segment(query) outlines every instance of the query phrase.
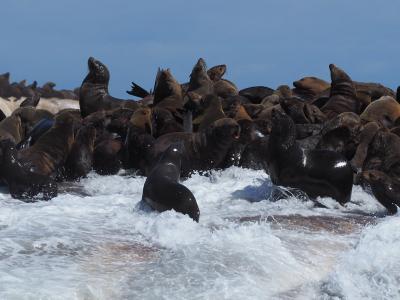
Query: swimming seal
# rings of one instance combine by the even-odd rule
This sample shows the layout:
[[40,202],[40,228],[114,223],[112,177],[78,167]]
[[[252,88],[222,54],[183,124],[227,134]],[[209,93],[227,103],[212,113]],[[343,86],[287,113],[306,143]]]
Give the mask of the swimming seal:
[[182,145],[178,144],[173,144],[165,151],[147,178],[143,188],[142,201],[144,201],[154,209],[160,212],[173,209],[176,211],[187,215],[197,222],[199,221],[200,213],[196,200],[192,192],[185,186],[179,183],[180,178],[181,158],[183,154]]
[[295,125],[291,118],[278,110],[274,110],[272,116],[272,130],[269,138],[266,159],[269,174],[273,183],[279,185],[300,189],[308,194],[311,198],[322,197],[326,196],[331,197],[342,205],[350,200],[353,181],[353,172],[351,166],[343,156],[333,151],[317,150],[304,150],[297,144]]

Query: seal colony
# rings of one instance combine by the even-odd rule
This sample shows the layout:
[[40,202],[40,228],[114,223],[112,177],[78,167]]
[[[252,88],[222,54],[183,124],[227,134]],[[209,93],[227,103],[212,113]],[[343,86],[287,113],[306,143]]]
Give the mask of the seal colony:
[[[342,206],[350,200],[353,184],[360,185],[384,206],[389,214],[396,213],[400,200],[400,95],[378,83],[356,82],[343,70],[333,64],[329,65],[331,83],[315,77],[305,77],[293,82],[293,88],[283,84],[275,89],[264,86],[248,87],[240,91],[234,83],[224,78],[228,66],[221,64],[209,69],[201,57],[194,66],[187,83],[178,83],[170,69],[158,70],[153,91],[149,91],[133,82],[128,94],[140,98],[136,100],[119,99],[110,95],[108,89],[110,72],[104,63],[91,57],[87,60],[89,71],[80,88],[73,91],[56,91],[52,82],[39,89],[35,83],[27,87],[25,82],[9,84],[9,72],[0,76],[0,98],[15,97],[14,101],[2,99],[0,107],[0,175],[2,182],[8,186],[12,197],[25,201],[49,200],[58,194],[57,184],[63,181],[79,180],[93,170],[101,175],[116,174],[122,169],[129,169],[147,178],[143,188],[142,203],[157,211],[174,210],[187,215],[198,222],[200,217],[200,211],[193,193],[180,182],[180,178],[187,178],[194,172],[208,174],[210,170],[235,166],[265,170],[275,185],[301,190],[317,202],[319,197],[332,197]],[[68,98],[72,103],[54,108],[39,105],[44,95],[55,98],[56,105]]]

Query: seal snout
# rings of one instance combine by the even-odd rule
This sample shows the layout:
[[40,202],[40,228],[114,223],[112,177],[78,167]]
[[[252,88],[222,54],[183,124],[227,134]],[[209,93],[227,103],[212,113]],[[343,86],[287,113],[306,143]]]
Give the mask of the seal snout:
[[90,56],[92,57],[89,57],[88,61],[88,65],[89,69],[94,68],[96,66],[97,62],[97,61],[94,57]]

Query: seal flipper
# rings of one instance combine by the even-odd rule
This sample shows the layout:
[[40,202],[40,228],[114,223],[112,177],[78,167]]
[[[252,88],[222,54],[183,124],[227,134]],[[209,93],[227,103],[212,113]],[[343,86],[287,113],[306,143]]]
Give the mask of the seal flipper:
[[125,91],[130,95],[136,96],[138,97],[145,98],[145,97],[150,95],[150,93],[146,90],[137,84],[133,82],[132,81],[131,90],[129,91]]
[[54,120],[45,118],[39,121],[21,142],[16,145],[16,149],[19,150],[27,148],[31,146],[46,132],[53,126],[54,122]]
[[40,95],[37,94],[31,97],[26,98],[20,105],[20,107],[28,107],[26,106],[36,107],[38,104],[40,100]]

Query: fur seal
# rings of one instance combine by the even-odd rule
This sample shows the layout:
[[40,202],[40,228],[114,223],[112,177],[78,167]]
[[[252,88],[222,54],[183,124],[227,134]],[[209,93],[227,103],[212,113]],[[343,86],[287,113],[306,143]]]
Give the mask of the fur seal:
[[333,64],[330,64],[329,66],[331,77],[331,84],[330,97],[328,101],[320,110],[329,118],[335,117],[337,115],[344,112],[353,112],[358,114],[360,111],[360,104],[356,96],[356,91],[355,86],[351,78],[344,71]]
[[360,116],[362,121],[366,123],[369,122],[376,122],[387,128],[390,128],[394,126],[396,122],[400,117],[400,104],[393,98],[389,96],[384,96],[368,105],[364,112]]
[[253,121],[248,119],[240,119],[236,120],[240,127],[240,135],[239,139],[235,140],[228,151],[224,161],[218,166],[221,168],[227,168],[234,165],[239,167],[240,163],[242,154],[247,146],[253,142],[256,138],[256,134],[255,125]]
[[[142,175],[146,174],[147,168],[151,166],[151,164],[148,160],[149,151],[153,145],[155,139],[153,138],[152,134],[153,130],[151,109],[143,107],[135,111],[130,120],[127,134],[122,151],[123,164],[125,168],[132,168],[139,171]],[[169,110],[163,110],[165,111],[170,114]]]
[[32,107],[36,107],[38,104],[40,100],[40,95],[36,94],[37,95],[34,95],[25,99],[22,103],[21,101],[20,107],[30,106]]
[[200,108],[203,112],[193,120],[193,125],[197,127],[199,131],[206,129],[209,126],[215,121],[220,119],[225,118],[225,114],[222,108],[222,104],[220,98],[215,95],[211,94],[206,96],[200,100]]
[[[107,113],[109,116],[109,122],[107,126],[106,125],[106,130],[113,133],[116,133],[122,137],[122,139],[126,139],[127,133],[129,126],[130,121],[133,115],[136,111],[130,110],[132,109],[123,108],[119,108],[108,112]],[[139,110],[141,109],[140,107]]]
[[134,101],[126,100],[115,98],[109,95],[108,88],[110,77],[110,73],[105,65],[91,56],[88,60],[89,73],[83,81],[80,90],[79,102],[82,116],[83,118],[92,113],[101,110],[109,110],[121,107],[130,108],[134,110],[138,108],[139,104]]
[[233,119],[237,121],[243,119],[252,120],[252,119],[248,113],[245,108],[241,103],[239,99],[235,97],[231,97],[223,100],[223,110],[226,116]]
[[370,189],[375,198],[386,208],[389,214],[396,214],[400,205],[400,183],[398,179],[392,178],[383,172],[375,170],[366,171],[361,173],[361,183],[364,189]]
[[315,149],[334,151],[340,153],[344,156],[349,160],[352,159],[356,151],[358,136],[360,129],[361,124],[360,121],[360,117],[354,113],[349,112],[345,113],[342,113],[331,119],[326,122],[323,127],[320,134],[321,136],[320,140]]
[[57,85],[53,82],[46,82],[42,87],[38,87],[37,90],[41,95],[44,98],[56,98],[61,99],[63,98],[63,94],[60,92],[54,89],[54,87]]
[[216,121],[203,131],[201,131],[194,133],[172,133],[161,136],[155,142],[150,154],[153,161],[157,161],[163,152],[172,144],[179,142],[183,142],[184,145],[182,159],[182,176],[187,177],[194,171],[208,171],[219,166],[225,158],[233,142],[240,138],[240,127],[238,123],[232,119],[228,118],[224,118]]
[[226,72],[227,68],[228,67],[224,64],[222,65],[218,65],[211,68],[206,73],[210,76],[209,77],[214,84],[213,85],[214,94],[218,96],[223,98],[227,98],[233,96],[238,95],[238,90],[235,84],[232,82],[228,80],[222,78]]
[[179,123],[177,122],[172,113],[168,110],[164,108],[154,107],[152,110],[151,117],[152,115],[152,120],[153,136],[156,138],[165,134],[175,132],[182,132],[184,131],[183,126]]
[[159,69],[157,73],[154,89],[154,95],[153,104],[157,107],[164,108],[169,110],[176,116],[180,116],[178,110],[183,109],[183,97],[181,85],[175,79],[169,69],[163,70]]
[[227,68],[228,67],[224,64],[220,64],[222,65],[217,65],[211,68],[207,71],[207,73],[210,79],[214,82],[220,81],[226,72]]
[[9,139],[14,144],[18,144],[22,139],[25,133],[20,117],[15,115],[10,116],[4,119],[0,122],[0,140],[4,140]]
[[321,112],[319,108],[314,105],[307,103],[299,98],[295,97],[286,98],[282,97],[279,100],[280,105],[285,112],[287,114],[291,117],[296,124],[305,124],[322,123],[326,120],[326,116]]
[[302,79],[293,82],[294,90],[293,88],[293,93],[306,101],[315,99],[316,97],[326,90],[329,89],[330,85],[329,83],[319,78],[311,76],[307,76],[309,77],[300,78]]
[[143,189],[142,200],[151,206],[155,210],[161,212],[173,209],[176,211],[187,215],[195,221],[199,223],[200,212],[195,198],[192,192],[185,186],[179,183],[180,178],[181,160],[182,154],[183,156],[182,146],[178,144],[172,144],[162,155],[160,159],[146,179]]
[[284,113],[274,110],[272,116],[272,130],[269,138],[266,159],[269,174],[274,185],[281,185],[300,189],[308,194],[312,198],[328,196],[343,204],[350,200],[353,181],[353,172],[351,166],[343,156],[333,151],[315,150],[304,150],[297,144],[295,125],[292,119]]
[[377,83],[372,83],[358,82],[356,81],[354,82],[357,93],[367,93],[370,95],[371,99],[372,102],[384,96],[396,97],[394,91],[389,88],[386,87],[381,84]]
[[207,68],[204,59],[200,58],[194,66],[190,75],[190,79],[188,87],[187,92],[194,92],[201,96],[204,96],[208,94],[212,94],[213,92],[213,83],[211,79],[209,77],[207,73]]
[[262,86],[253,86],[255,87],[251,87],[243,89],[239,91],[239,95],[245,97],[249,100],[254,104],[259,104],[264,98],[273,94],[274,90],[268,87]]
[[45,119],[52,119],[54,118],[53,114],[45,110],[35,108],[30,106],[25,106],[27,107],[21,107],[15,110],[12,114],[12,115],[20,117],[24,131],[25,132],[30,132],[33,128],[40,120]]
[[392,177],[400,177],[400,137],[393,133],[387,131],[381,128],[374,136],[368,147],[368,153],[363,165],[363,171],[374,170],[378,170],[383,172]]
[[238,95],[238,89],[234,83],[230,81],[225,79],[222,79],[214,83],[213,86],[214,94],[215,94],[220,97],[225,98],[226,98]]
[[31,201],[36,198],[39,199],[48,200],[57,195],[57,184],[55,180],[57,173],[64,163],[69,153],[74,139],[73,118],[67,114],[63,114],[56,118],[54,126],[39,138],[39,140],[32,146],[23,150],[17,151],[10,140],[1,141],[1,147],[3,154],[1,173],[2,177],[9,187],[12,197]]
[[96,135],[96,131],[95,126],[82,126],[79,130],[75,138],[70,152],[64,166],[64,170],[63,175],[65,179],[71,180],[75,180],[86,176],[92,169],[93,164],[93,160],[94,144]]
[[121,150],[123,146],[123,141],[118,135],[114,134],[103,134],[103,135],[93,151],[93,168],[98,174],[103,175],[112,175],[117,174],[122,167],[122,159],[123,159]]
[[267,153],[269,136],[264,136],[258,132],[258,136],[244,148],[243,152],[241,153],[239,165],[240,167],[252,169],[257,170],[268,170],[268,169],[265,157],[265,153]]

